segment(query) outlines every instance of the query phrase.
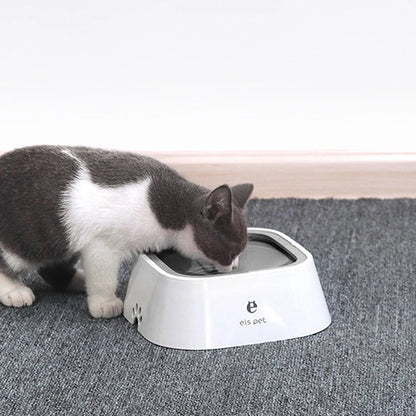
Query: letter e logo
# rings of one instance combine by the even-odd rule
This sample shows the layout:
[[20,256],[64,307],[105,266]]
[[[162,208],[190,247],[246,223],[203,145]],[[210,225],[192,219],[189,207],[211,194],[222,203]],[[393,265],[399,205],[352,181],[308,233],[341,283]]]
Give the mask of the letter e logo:
[[249,301],[246,308],[249,313],[255,313],[257,310],[257,305],[255,301]]

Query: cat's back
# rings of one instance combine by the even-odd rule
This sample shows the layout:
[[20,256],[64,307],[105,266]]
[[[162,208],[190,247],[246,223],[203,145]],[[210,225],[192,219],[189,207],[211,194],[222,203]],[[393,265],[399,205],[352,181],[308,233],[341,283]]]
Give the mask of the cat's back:
[[66,185],[74,179],[81,169],[87,170],[93,182],[105,186],[114,186],[126,184],[150,177],[165,175],[170,178],[175,172],[158,161],[149,157],[132,153],[85,147],[51,146],[44,145],[19,148],[4,154],[0,158],[0,182],[4,190],[8,184],[18,188],[22,191],[21,187],[39,187],[43,185],[49,188],[61,188],[61,185]]
[[147,178],[165,174],[172,175],[173,171],[165,165],[155,159],[139,154],[120,151],[85,147],[72,147],[65,149],[67,153],[79,161],[82,166],[88,170],[91,180],[95,183],[104,186],[117,186],[139,181]]
[[[65,187],[76,175],[78,168],[76,161],[67,156],[60,147],[50,146],[34,146],[30,147],[20,148],[7,153],[0,157],[0,204],[15,205],[22,198],[29,198],[33,203],[48,197],[52,198],[54,191],[58,192],[62,191]],[[48,195],[42,194],[42,190],[49,190]]]

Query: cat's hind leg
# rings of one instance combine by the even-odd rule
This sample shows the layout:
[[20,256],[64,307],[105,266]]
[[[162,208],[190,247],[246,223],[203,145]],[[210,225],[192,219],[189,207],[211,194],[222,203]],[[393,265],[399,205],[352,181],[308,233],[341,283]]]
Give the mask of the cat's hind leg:
[[38,269],[38,273],[45,281],[58,290],[66,290],[66,289],[78,291],[85,291],[85,277],[83,271],[76,267],[80,256],[77,254],[67,260],[44,266]]
[[29,306],[35,301],[35,297],[31,289],[25,286],[21,280],[17,272],[14,272],[11,268],[5,261],[0,252],[0,303],[6,306],[17,307]]

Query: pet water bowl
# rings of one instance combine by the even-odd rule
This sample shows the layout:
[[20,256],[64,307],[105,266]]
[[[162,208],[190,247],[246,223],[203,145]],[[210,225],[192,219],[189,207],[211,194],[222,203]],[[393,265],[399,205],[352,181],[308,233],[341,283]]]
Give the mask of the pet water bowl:
[[257,228],[248,228],[248,245],[240,256],[238,268],[228,273],[216,274],[193,261],[186,259],[173,251],[167,251],[157,254],[141,254],[132,271],[124,303],[124,315],[129,322],[136,323],[139,333],[153,343],[166,347],[193,350],[221,348],[281,340],[310,335],[319,332],[329,326],[331,319],[316,270],[312,255],[297,243],[283,234],[273,230]]

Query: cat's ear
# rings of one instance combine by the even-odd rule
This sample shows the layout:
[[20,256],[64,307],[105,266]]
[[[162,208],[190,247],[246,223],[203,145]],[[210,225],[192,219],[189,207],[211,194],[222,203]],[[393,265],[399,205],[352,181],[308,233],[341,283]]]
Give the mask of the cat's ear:
[[210,221],[214,221],[221,217],[227,216],[231,217],[232,209],[232,196],[230,187],[227,185],[222,185],[213,190],[208,196],[205,201],[203,205],[201,213]]
[[245,207],[253,191],[254,186],[250,183],[244,183],[246,184],[241,184],[231,187],[233,199],[236,205],[242,209]]

